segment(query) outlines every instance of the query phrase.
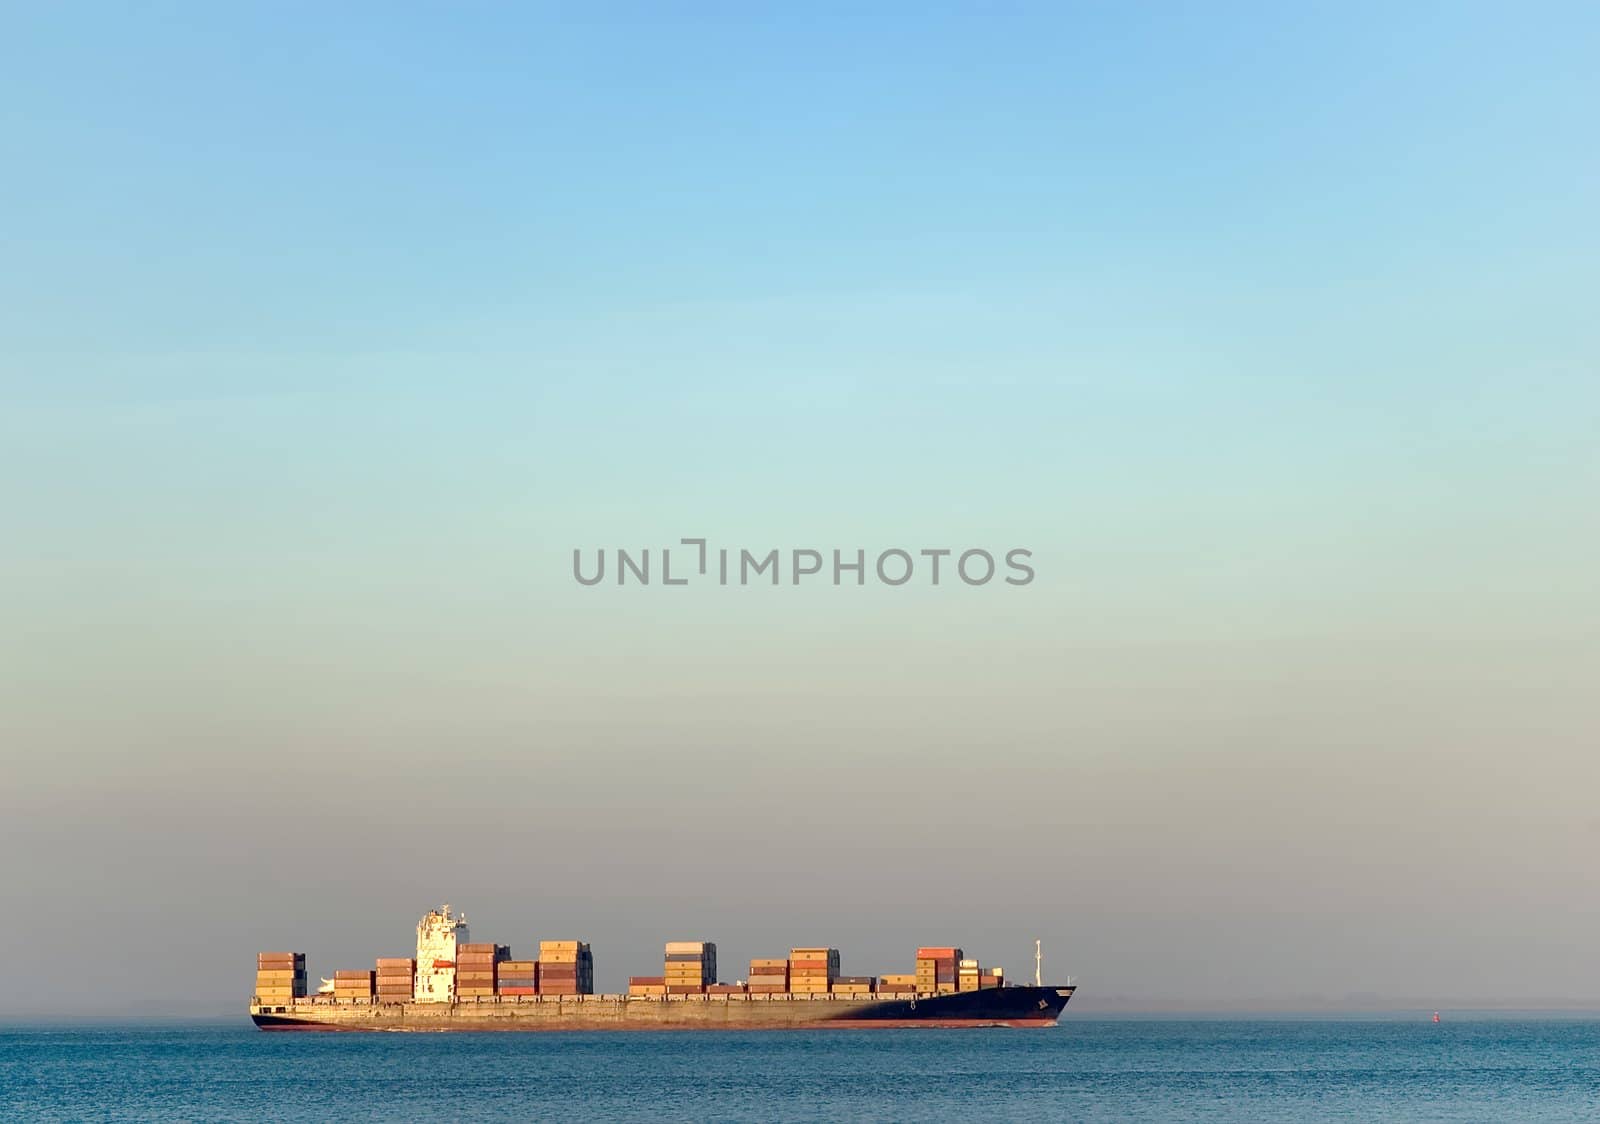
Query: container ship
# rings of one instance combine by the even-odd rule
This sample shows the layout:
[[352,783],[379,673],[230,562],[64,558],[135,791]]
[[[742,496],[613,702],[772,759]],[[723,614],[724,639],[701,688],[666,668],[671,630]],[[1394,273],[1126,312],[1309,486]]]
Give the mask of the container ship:
[[509,945],[471,941],[467,920],[447,906],[427,912],[418,923],[415,956],[377,958],[371,968],[335,971],[313,994],[308,987],[304,952],[259,952],[250,1015],[256,1026],[266,1031],[571,1031],[618,1030],[1031,1027],[1054,1026],[1075,987],[1042,985],[1036,965],[1034,986],[1013,985],[999,967],[985,967],[954,945],[918,947],[912,973],[871,976],[843,975],[839,950],[821,946],[792,947],[781,957],[751,959],[745,980],[720,983],[716,947],[711,941],[666,941],[659,975],[630,977],[627,994],[594,994],[591,946],[580,940],[540,940],[537,959],[513,959]]

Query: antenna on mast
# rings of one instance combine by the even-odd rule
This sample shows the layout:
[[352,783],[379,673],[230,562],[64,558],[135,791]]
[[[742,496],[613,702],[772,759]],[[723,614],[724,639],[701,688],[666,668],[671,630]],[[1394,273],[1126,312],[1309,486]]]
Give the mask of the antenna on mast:
[[1042,942],[1036,938],[1035,963],[1035,986],[1038,987],[1042,986]]

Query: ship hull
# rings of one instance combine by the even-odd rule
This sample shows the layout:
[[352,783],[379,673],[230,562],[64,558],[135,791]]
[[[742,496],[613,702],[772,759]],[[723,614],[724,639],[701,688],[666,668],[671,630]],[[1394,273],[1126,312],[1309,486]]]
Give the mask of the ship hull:
[[547,997],[503,997],[475,1002],[390,1004],[334,1002],[320,996],[284,1006],[251,1006],[251,1018],[264,1031],[398,1031],[402,1032],[718,1030],[971,1028],[976,1027],[1038,1027],[1054,1025],[1073,992],[1072,987],[1005,987],[916,999],[822,995],[698,995],[664,998],[634,998],[615,996]]

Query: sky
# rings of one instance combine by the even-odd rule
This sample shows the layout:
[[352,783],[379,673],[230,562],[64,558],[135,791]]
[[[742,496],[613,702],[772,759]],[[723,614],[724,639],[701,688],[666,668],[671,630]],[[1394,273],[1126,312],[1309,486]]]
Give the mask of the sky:
[[[916,945],[952,943],[1023,976],[1042,938],[1048,975],[1081,984],[1075,1007],[1600,1002],[1596,680],[1600,667],[1600,228],[1598,17],[1591,5],[252,5],[14,6],[0,54],[0,893],[34,923],[0,931],[8,1014],[237,1010],[258,948],[305,950],[314,976],[407,952],[418,915],[449,900],[484,940],[589,939],[603,990],[657,963],[664,940],[715,939],[724,966],[807,943],[840,946],[847,973],[908,971]],[[985,584],[579,585],[572,552],[685,550],[687,536],[720,549],[1031,551],[1033,582]]]

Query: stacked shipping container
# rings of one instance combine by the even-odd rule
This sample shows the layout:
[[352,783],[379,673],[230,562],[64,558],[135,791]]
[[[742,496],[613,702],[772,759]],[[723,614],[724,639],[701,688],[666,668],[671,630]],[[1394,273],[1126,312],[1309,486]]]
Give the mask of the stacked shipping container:
[[[463,998],[486,998],[496,995],[497,966],[500,962],[509,959],[509,946],[495,944],[491,942],[466,942],[458,944],[455,963],[456,979],[456,996]],[[446,966],[436,962],[436,967]]]
[[698,941],[672,941],[665,944],[664,979],[668,994],[688,994],[704,992],[707,986],[717,981],[716,946],[714,942]]
[[879,994],[910,993],[916,993],[916,974],[885,974],[880,977],[877,990]]
[[267,1005],[284,1005],[306,995],[305,953],[292,952],[258,952],[255,994],[258,1002]]
[[963,955],[962,949],[946,946],[925,946],[917,949],[916,972],[916,991],[921,994],[943,994],[955,992],[958,983],[957,966]]
[[786,993],[789,988],[789,963],[787,959],[762,958],[750,960],[748,982],[749,991],[753,994],[769,994]]
[[797,994],[827,994],[832,983],[839,973],[840,955],[837,949],[823,947],[791,948],[789,965],[790,991]]
[[497,964],[496,987],[497,995],[537,995],[538,979],[538,962],[534,960],[514,960],[506,959]]
[[401,1003],[410,1002],[414,995],[416,962],[414,958],[378,958],[375,962],[375,999],[381,1003]]
[[661,997],[667,994],[665,977],[655,977],[633,976],[629,978],[629,997]]
[[538,976],[539,995],[584,995],[593,993],[593,962],[590,947],[587,943],[575,940],[540,941]]
[[[1003,968],[985,969],[955,946],[924,946],[917,949],[916,973],[841,977],[839,950],[827,947],[795,947],[787,959],[751,959],[747,984],[718,985],[715,943],[706,941],[667,942],[663,976],[629,977],[629,996],[642,997],[694,994],[833,994],[852,997],[951,994],[1005,986]],[[593,994],[593,959],[589,944],[574,940],[540,941],[540,960],[511,961],[509,947],[490,943],[460,943],[456,962],[434,961],[430,967],[451,971],[457,996],[468,1000],[495,996],[582,995]],[[333,995],[336,1000],[394,1003],[413,1001],[418,961],[410,958],[379,958],[374,970],[341,970],[334,973]],[[262,952],[257,957],[256,1000],[263,1005],[286,1005],[307,995],[305,954]]]
[[334,995],[337,1000],[348,1000],[371,1001],[375,982],[375,973],[371,970],[337,970],[334,975]]

